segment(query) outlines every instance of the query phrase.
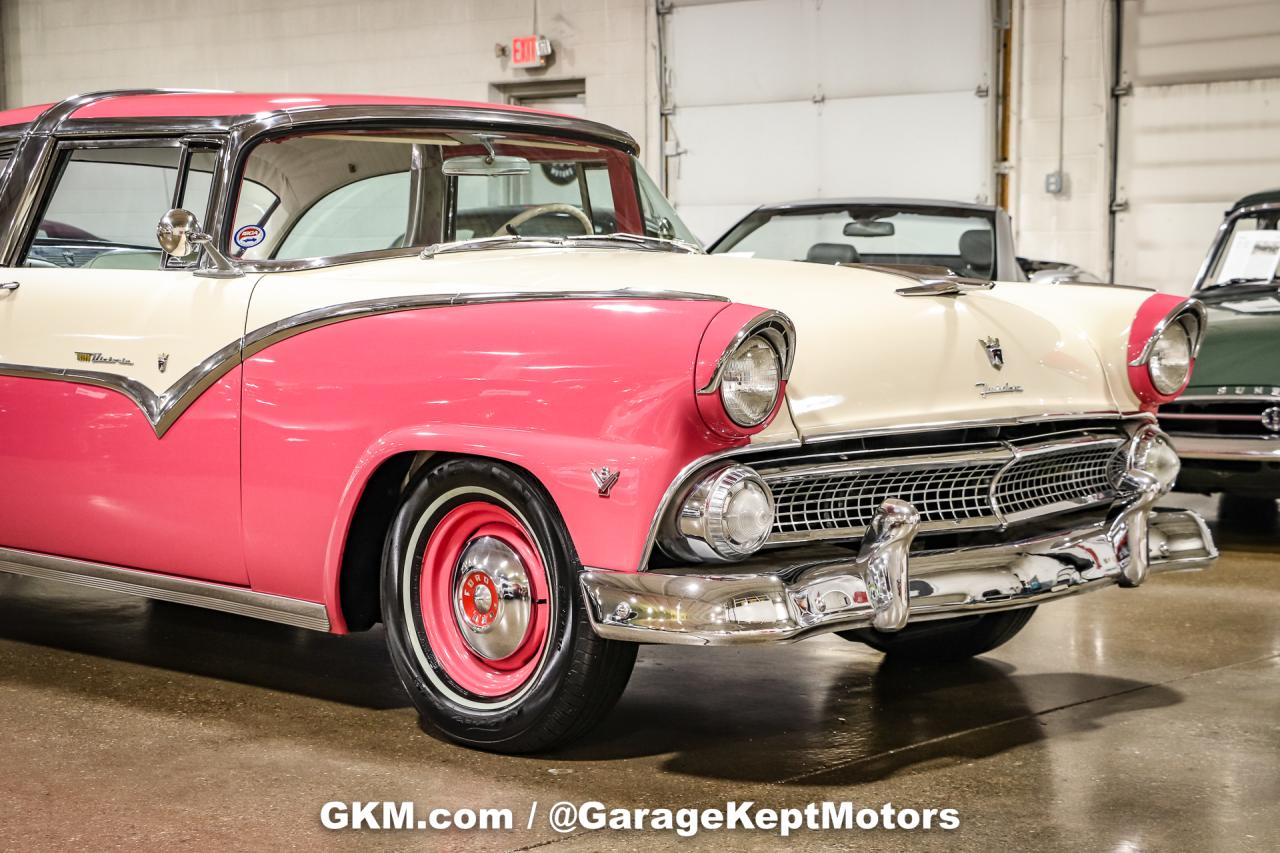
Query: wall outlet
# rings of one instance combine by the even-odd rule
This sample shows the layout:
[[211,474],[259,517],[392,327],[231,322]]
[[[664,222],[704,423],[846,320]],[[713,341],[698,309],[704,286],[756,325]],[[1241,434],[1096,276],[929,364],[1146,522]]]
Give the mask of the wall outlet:
[[1059,194],[1064,191],[1065,179],[1065,174],[1061,171],[1055,171],[1045,175],[1045,192],[1052,194]]

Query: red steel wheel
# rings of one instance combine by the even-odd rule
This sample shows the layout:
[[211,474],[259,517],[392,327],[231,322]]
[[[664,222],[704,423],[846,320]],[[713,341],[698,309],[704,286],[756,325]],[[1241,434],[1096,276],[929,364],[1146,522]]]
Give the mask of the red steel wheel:
[[450,508],[430,535],[423,555],[419,588],[420,615],[429,645],[445,673],[461,688],[478,697],[497,698],[514,692],[526,683],[542,659],[549,637],[551,586],[546,569],[528,530],[510,511],[489,502],[472,501]]
[[380,601],[390,658],[426,729],[470,746],[510,753],[541,752],[580,737],[607,713],[624,689],[635,659],[635,645],[602,639],[593,630],[579,583],[581,566],[565,523],[547,492],[526,473],[493,461],[469,457],[444,457],[418,470],[402,492],[401,504],[389,529],[383,555]]

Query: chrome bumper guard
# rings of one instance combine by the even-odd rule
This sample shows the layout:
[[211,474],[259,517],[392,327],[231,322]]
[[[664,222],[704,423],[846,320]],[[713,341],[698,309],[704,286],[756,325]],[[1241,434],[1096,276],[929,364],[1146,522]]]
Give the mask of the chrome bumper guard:
[[604,638],[638,642],[692,645],[724,645],[757,642],[786,642],[823,632],[871,627],[884,631],[898,630],[908,623],[1035,605],[1110,585],[1138,586],[1150,572],[1198,569],[1210,567],[1219,555],[1202,517],[1191,511],[1151,509],[1161,489],[1153,482],[1133,482],[1139,491],[1130,501],[1115,507],[1109,520],[1062,533],[998,545],[925,552],[907,557],[920,517],[911,504],[891,499],[882,505],[857,555],[765,566],[759,558],[747,574],[715,573],[707,566],[632,573],[587,569],[581,577],[594,630]]

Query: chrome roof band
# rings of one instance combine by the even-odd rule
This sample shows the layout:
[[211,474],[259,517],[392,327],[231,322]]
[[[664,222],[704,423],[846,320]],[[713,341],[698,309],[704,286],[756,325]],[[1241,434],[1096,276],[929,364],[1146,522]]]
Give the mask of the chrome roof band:
[[255,330],[221,348],[189,371],[165,392],[158,394],[140,382],[119,374],[105,372],[0,363],[0,375],[21,378],[34,378],[91,385],[115,391],[131,399],[148,419],[158,437],[162,437],[196,399],[237,365],[273,344],[313,329],[359,318],[413,310],[480,304],[561,300],[642,299],[728,302],[725,297],[687,292],[620,289],[600,291],[461,293],[382,298],[328,306],[294,315]]

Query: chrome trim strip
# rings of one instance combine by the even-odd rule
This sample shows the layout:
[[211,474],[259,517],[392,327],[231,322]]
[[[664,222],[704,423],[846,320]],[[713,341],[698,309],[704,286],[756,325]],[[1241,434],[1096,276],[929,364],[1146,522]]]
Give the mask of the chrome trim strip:
[[[1005,461],[1010,458],[1010,448],[997,446],[987,450],[973,451],[961,450],[957,452],[893,457],[880,456],[862,461],[840,462],[793,467],[784,465],[757,468],[758,473],[770,483],[782,483],[817,476],[846,474],[888,470],[909,470],[951,466],[957,464]],[[1066,441],[1053,447],[1067,446]]]
[[278,342],[316,328],[363,317],[414,310],[469,305],[567,299],[644,299],[727,302],[726,297],[673,291],[650,291],[620,289],[605,291],[548,291],[438,294],[404,297],[391,297],[328,306],[288,317],[253,331],[223,347],[190,370],[165,392],[158,394],[141,383],[120,374],[62,368],[9,364],[0,364],[0,375],[87,384],[112,390],[131,399],[147,417],[157,437],[162,437],[201,394],[244,360]]
[[[1186,402],[1193,403],[1223,403],[1246,402],[1264,402],[1276,404],[1280,404],[1280,396],[1257,394],[1223,394],[1219,395],[1182,395],[1178,397],[1168,405],[1179,404]],[[1167,416],[1162,411],[1157,413],[1161,417]]]
[[964,429],[1007,427],[1045,422],[1079,420],[1115,420],[1120,423],[1127,420],[1144,421],[1154,424],[1156,419],[1155,415],[1143,412],[1125,413],[1109,411],[1067,413],[1047,413],[1042,415],[962,421],[942,421],[878,427],[813,435],[806,435],[804,444],[816,444],[876,436]]
[[107,591],[205,608],[288,625],[299,628],[327,632],[331,629],[325,604],[262,593],[243,588],[113,566],[105,564],[0,547],[0,572],[68,583]]
[[[758,558],[737,573],[695,565],[652,572],[620,572],[586,568],[580,576],[593,629],[602,637],[627,641],[689,645],[725,645],[762,642],[785,643],[821,633],[873,626],[876,614],[871,592],[857,559],[846,550],[822,546]],[[1208,568],[1219,554],[1203,520],[1193,512],[1170,510],[1145,511],[1141,494],[1109,523],[1099,523],[1006,544],[912,553],[906,566],[910,622],[915,622],[1032,606],[1127,581],[1125,573],[1133,564],[1128,543],[1129,537],[1145,539],[1148,561],[1135,561],[1155,572]]]
[[769,336],[775,347],[779,347],[784,351],[779,353],[782,371],[781,378],[784,382],[789,380],[795,356],[797,337],[794,322],[782,311],[770,310],[757,315],[737,332],[721,354],[715,365],[712,376],[707,385],[696,392],[701,395],[709,395],[717,391],[729,359],[737,348],[751,336],[757,334],[768,334],[771,329],[775,333]]
[[1220,415],[1191,413],[1176,413],[1171,412],[1158,414],[1161,421],[1168,420],[1207,421],[1216,422],[1220,421],[1241,422],[1254,422],[1261,423],[1263,418],[1262,414],[1224,414]]
[[1200,435],[1169,433],[1168,435],[1178,455],[1186,459],[1194,459],[1228,461],[1236,460],[1251,461],[1280,461],[1280,436],[1270,437],[1232,437],[1222,436],[1208,437]]

